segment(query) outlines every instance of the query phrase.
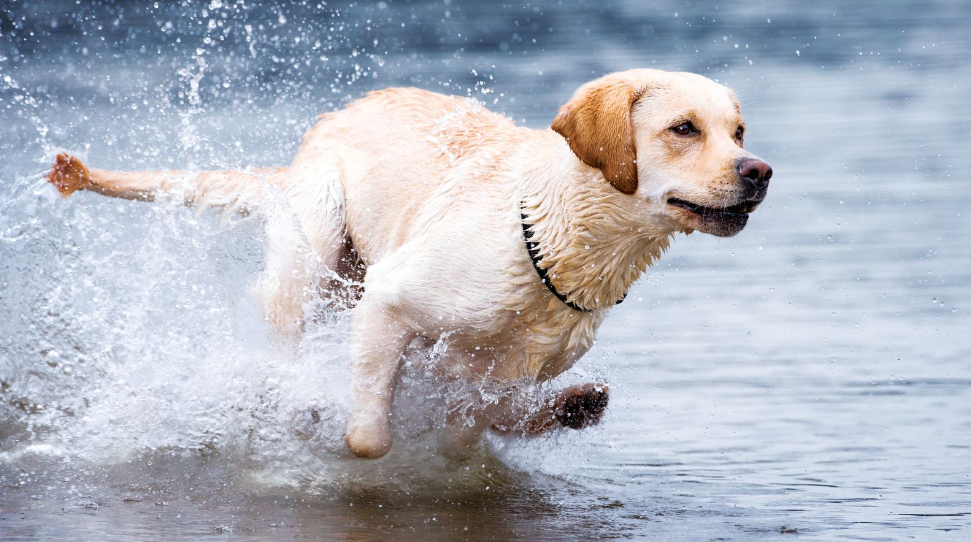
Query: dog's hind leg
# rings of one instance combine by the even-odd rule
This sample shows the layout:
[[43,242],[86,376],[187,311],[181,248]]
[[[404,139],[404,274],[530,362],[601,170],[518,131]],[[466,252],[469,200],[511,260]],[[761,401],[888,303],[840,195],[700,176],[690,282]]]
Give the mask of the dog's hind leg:
[[316,156],[312,164],[304,165],[299,154],[290,169],[291,174],[279,200],[265,203],[263,212],[267,221],[267,252],[266,267],[256,286],[256,293],[263,306],[264,316],[285,339],[297,339],[304,327],[304,305],[314,297],[323,285],[339,283],[346,278],[338,276],[341,260],[346,256],[349,248],[344,215],[344,197],[339,156],[324,157]]

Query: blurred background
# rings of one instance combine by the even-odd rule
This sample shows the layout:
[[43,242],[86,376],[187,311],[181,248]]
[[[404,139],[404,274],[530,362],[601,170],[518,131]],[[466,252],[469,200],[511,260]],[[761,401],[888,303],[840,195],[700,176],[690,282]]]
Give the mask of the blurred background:
[[[505,3],[463,1],[311,2],[7,1],[0,6],[0,528],[3,538],[195,538],[230,534],[240,538],[368,537],[502,539],[656,538],[741,540],[797,534],[806,539],[967,539],[971,513],[971,177],[971,4],[957,0],[906,2],[612,1]],[[366,464],[341,455],[347,315],[325,317],[311,327],[295,361],[276,349],[248,292],[264,257],[261,222],[81,194],[64,201],[41,179],[57,151],[70,150],[94,166],[112,169],[213,168],[286,165],[317,114],[340,107],[372,89],[405,85],[474,98],[526,126],[543,129],[578,86],[605,73],[639,67],[698,72],[736,89],[748,122],[746,145],[776,170],[768,198],[738,238],[682,236],[603,324],[595,349],[559,382],[605,379],[613,391],[609,413],[597,429],[531,441],[490,437],[472,463],[448,466],[431,449],[436,420],[422,416],[433,397],[411,373],[395,410],[403,428],[391,457]]]

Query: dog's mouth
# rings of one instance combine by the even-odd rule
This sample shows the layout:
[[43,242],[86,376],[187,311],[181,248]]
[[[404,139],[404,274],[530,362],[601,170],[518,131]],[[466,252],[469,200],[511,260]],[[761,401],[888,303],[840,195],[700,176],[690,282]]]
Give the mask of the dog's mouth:
[[754,211],[762,200],[751,200],[743,201],[727,207],[708,207],[678,198],[672,198],[667,199],[668,204],[688,211],[692,228],[718,236],[726,237],[735,235],[743,229],[747,222],[750,213]]
[[711,215],[726,214],[731,215],[748,214],[754,211],[760,202],[755,200],[745,201],[739,203],[728,207],[720,208],[712,208],[692,203],[688,201],[677,198],[670,198],[667,203],[669,204],[683,208],[700,215]]

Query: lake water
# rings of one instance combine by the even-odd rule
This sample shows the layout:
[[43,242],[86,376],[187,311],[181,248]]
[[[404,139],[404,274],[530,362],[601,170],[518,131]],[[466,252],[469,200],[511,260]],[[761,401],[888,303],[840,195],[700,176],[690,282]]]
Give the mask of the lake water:
[[[853,3],[610,1],[574,3],[394,2],[269,7],[215,0],[209,3],[101,2],[11,1],[0,6],[0,519],[0,540],[233,539],[570,539],[747,540],[752,539],[967,540],[971,532],[971,37],[971,3],[956,1]],[[312,325],[295,360],[276,348],[248,291],[263,261],[263,235],[259,219],[221,219],[215,214],[79,194],[64,202],[40,179],[58,150],[68,149],[100,167],[127,170],[285,165],[315,116],[378,87],[410,85],[478,98],[526,126],[545,127],[576,86],[606,72],[636,67],[694,70],[736,89],[748,120],[747,146],[774,166],[770,195],[739,237],[682,236],[604,323],[595,348],[558,383],[607,380],[613,394],[605,421],[594,429],[529,441],[492,436],[465,465],[448,464],[432,451],[435,403],[418,374],[407,375],[395,409],[401,428],[392,454],[374,463],[347,458],[340,441],[347,356],[347,314],[332,315]]]

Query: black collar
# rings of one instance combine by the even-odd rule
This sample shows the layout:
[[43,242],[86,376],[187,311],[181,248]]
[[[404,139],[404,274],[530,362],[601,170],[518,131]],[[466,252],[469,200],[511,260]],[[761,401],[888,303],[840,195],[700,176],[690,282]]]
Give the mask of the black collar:
[[[538,241],[532,241],[533,233],[530,229],[531,225],[526,222],[527,216],[521,212],[522,221],[521,221],[526,247],[534,267],[543,282],[554,296],[572,309],[582,312],[589,312],[594,309],[586,309],[579,306],[575,303],[568,300],[567,296],[556,290],[549,277],[547,270],[539,265],[542,259],[540,252]],[[620,304],[626,297],[626,293],[615,303]]]

